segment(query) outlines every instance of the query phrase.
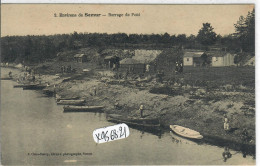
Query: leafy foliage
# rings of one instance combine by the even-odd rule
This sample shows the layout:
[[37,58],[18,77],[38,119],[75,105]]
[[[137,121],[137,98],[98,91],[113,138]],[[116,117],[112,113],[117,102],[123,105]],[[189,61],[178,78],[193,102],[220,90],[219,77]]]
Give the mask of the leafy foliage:
[[215,32],[213,30],[214,28],[209,24],[211,23],[203,23],[203,27],[199,30],[197,37],[198,41],[203,45],[207,46],[212,45],[216,43],[217,36]]
[[253,52],[255,49],[255,9],[254,9],[250,12],[247,13],[249,14],[245,17],[241,16],[240,17],[236,24],[234,24],[236,32],[236,38],[241,42],[240,44],[240,48],[244,51],[249,51]]
[[[247,52],[254,52],[255,46],[255,10],[253,10],[245,17],[241,16],[236,24],[235,23],[236,35],[232,34],[225,36],[217,35],[210,23],[203,23],[203,27],[199,31],[197,36],[192,35],[188,36],[184,34],[175,35],[171,35],[167,33],[161,34],[133,34],[119,33],[115,34],[99,33],[79,33],[75,32],[70,34],[59,34],[48,36],[9,36],[1,37],[1,61],[3,62],[32,63],[41,63],[47,59],[56,58],[57,53],[67,51],[76,51],[81,48],[92,47],[97,48],[101,51],[105,48],[137,49],[158,49],[179,48],[183,47],[187,49],[201,49],[207,50],[208,47],[215,44],[221,47],[225,47],[230,52],[240,52],[241,49]],[[206,57],[202,57],[205,64],[209,63]],[[237,58],[238,63],[242,58]]]

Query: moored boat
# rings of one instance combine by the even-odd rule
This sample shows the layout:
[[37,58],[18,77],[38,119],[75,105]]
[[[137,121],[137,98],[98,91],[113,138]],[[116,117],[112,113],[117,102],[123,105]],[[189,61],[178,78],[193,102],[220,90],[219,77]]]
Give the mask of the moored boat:
[[12,80],[14,78],[10,77],[5,77],[1,78],[1,80]]
[[21,84],[17,84],[19,85],[14,85],[13,88],[22,88],[27,86],[29,85]]
[[57,94],[56,95],[56,101],[65,100],[76,100],[81,98],[77,96],[73,97],[63,97]]
[[65,113],[66,112],[103,112],[103,110],[101,110],[105,107],[101,106],[64,106],[63,108]]
[[61,100],[56,103],[59,105],[84,105],[85,101],[86,100],[82,100],[81,99],[77,100]]
[[151,128],[160,127],[160,123],[158,118],[145,118],[129,117],[117,114],[107,114],[107,117],[108,121],[114,122],[125,123],[128,125],[132,125],[136,126],[145,127]]
[[23,88],[25,90],[38,90],[43,89],[47,86],[39,84],[38,84],[20,84],[12,86],[15,88]]
[[29,84],[31,85],[27,85],[22,88],[25,90],[40,90],[46,88],[46,85],[36,84]]
[[184,127],[177,125],[170,125],[170,129],[176,133],[177,134],[184,137],[194,139],[202,139],[203,137],[200,133],[194,130]]

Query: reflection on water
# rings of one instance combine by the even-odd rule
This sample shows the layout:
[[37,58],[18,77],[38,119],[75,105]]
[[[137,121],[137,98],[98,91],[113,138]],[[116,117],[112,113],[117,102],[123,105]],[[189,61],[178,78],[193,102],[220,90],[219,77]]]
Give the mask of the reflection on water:
[[[156,165],[161,164],[169,165],[212,164],[218,165],[241,164],[255,164],[255,160],[250,157],[243,158],[242,154],[238,155],[233,155],[225,163],[222,158],[223,148],[202,144],[195,142],[188,142],[184,139],[179,141],[174,142],[170,133],[166,132],[158,136],[151,133],[130,128],[130,134],[129,138],[101,144],[96,144],[92,137],[92,133],[95,129],[115,124],[106,120],[105,114],[101,113],[73,113],[67,114],[63,113],[63,107],[56,104],[54,98],[50,98],[44,97],[40,91],[24,91],[19,88],[13,88],[15,82],[9,81],[1,81],[1,130],[2,134],[1,143],[3,164],[11,164],[15,165],[30,164],[52,165],[77,164],[83,165],[90,164],[152,164]],[[178,140],[176,136],[174,140]],[[236,152],[230,151],[232,154]]]
[[197,145],[201,143],[201,141],[199,140],[192,140],[184,138],[175,134],[171,131],[170,130],[170,134],[172,137],[172,142],[178,144],[184,144]]
[[224,147],[224,152],[222,153],[223,159],[224,163],[225,162],[232,157],[232,154],[230,152],[228,147]]

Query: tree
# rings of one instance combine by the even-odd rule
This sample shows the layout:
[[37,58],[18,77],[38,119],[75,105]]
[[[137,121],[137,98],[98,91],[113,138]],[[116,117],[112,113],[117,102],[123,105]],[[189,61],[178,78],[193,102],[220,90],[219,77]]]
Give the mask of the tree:
[[255,48],[255,9],[253,9],[252,12],[248,12],[248,13],[247,17],[240,16],[240,17],[236,24],[234,24],[236,32],[236,37],[241,41],[241,45],[240,46],[243,51],[250,51],[254,52]]
[[206,53],[203,53],[201,56],[202,62],[202,66],[206,66],[210,64],[211,63],[210,58]]
[[215,29],[209,24],[211,23],[203,23],[203,27],[199,30],[197,37],[197,39],[201,44],[205,46],[209,46],[215,44],[217,37],[216,33],[213,30]]
[[241,59],[242,58],[238,55],[237,54],[234,58],[234,62],[238,67],[239,62],[240,64]]
[[162,41],[160,42],[165,43],[169,43],[170,39],[170,35],[167,33],[165,33],[162,37]]

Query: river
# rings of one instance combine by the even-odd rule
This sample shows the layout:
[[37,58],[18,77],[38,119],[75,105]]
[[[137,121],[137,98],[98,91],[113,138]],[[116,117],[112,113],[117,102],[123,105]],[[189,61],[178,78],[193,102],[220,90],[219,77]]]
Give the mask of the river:
[[[92,132],[98,128],[114,125],[106,120],[105,114],[101,113],[63,113],[63,106],[57,105],[54,98],[44,96],[41,91],[22,90],[21,88],[12,88],[17,83],[13,81],[3,80],[1,83],[1,137],[2,165],[62,165],[71,164],[88,165],[93,164],[97,165],[104,164],[108,165],[113,164],[121,165],[126,164],[131,165],[136,164],[140,165],[145,164],[151,164],[156,165],[160,164],[169,165],[188,165],[193,164],[200,165],[204,164],[209,165],[256,164],[252,156],[247,156],[243,158],[242,153],[230,150],[233,156],[224,163],[222,156],[224,148],[203,143],[199,144],[179,137],[169,132],[165,132],[160,136],[130,128],[130,134],[127,138],[111,142],[100,144],[95,143],[92,136]],[[64,153],[84,153],[89,155],[71,156],[63,156]],[[57,155],[47,156],[44,154],[57,153]],[[2,69],[1,73],[7,73],[6,69]]]

